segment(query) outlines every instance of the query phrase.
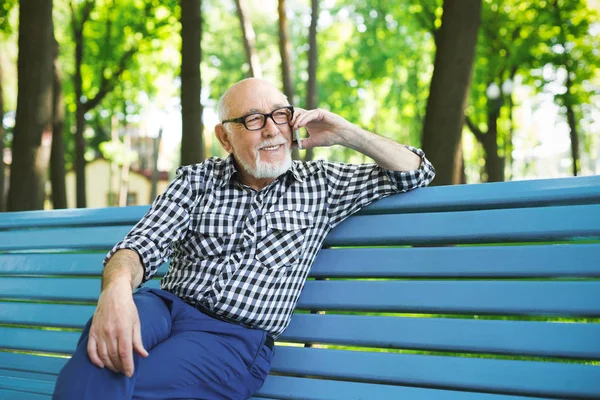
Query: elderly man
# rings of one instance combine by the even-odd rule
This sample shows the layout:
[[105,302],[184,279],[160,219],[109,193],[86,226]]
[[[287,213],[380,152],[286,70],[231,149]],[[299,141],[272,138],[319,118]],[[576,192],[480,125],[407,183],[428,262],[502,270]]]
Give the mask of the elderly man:
[[[216,136],[230,156],[226,159],[211,158],[200,164],[180,168],[176,177],[163,194],[157,197],[148,213],[106,257],[102,288],[95,314],[85,328],[73,357],[61,371],[54,395],[55,399],[246,399],[257,391],[269,373],[274,342],[287,327],[311,266],[328,232],[345,218],[377,199],[426,185],[433,179],[434,170],[421,151],[365,131],[339,116],[323,110],[304,110],[292,107],[282,93],[268,82],[257,79],[248,79],[237,83],[224,94],[219,104],[219,116],[222,122],[215,127]],[[319,161],[302,163],[291,159],[291,148],[298,145],[304,148],[339,145],[354,149],[374,159],[376,164],[356,165]],[[161,282],[161,289],[136,288],[153,277],[160,265],[170,256],[170,269]],[[299,144],[293,141],[293,131],[304,127],[310,135]]]

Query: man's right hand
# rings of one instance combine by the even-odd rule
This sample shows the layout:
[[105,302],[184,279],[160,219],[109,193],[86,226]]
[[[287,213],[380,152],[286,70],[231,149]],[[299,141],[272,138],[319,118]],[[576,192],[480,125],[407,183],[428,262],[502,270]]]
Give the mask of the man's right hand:
[[121,372],[130,378],[134,373],[133,353],[134,349],[141,357],[148,357],[148,352],[144,349],[142,341],[139,316],[133,298],[129,283],[115,282],[102,290],[94,316],[90,330],[87,350],[91,362],[101,368],[107,367],[114,372]]

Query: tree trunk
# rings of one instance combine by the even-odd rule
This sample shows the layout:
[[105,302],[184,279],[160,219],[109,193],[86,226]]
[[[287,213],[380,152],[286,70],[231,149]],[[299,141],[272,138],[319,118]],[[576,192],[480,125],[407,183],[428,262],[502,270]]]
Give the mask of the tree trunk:
[[8,207],[10,211],[43,209],[45,197],[45,185],[48,162],[47,155],[42,142],[43,136],[50,133],[50,125],[52,105],[52,0],[22,0],[20,4],[19,19],[18,91],[17,108],[13,145],[13,158],[11,171]]
[[159,151],[163,133],[163,129],[161,125],[157,137],[153,139],[153,145],[152,168],[152,176],[151,187],[150,202],[153,202],[157,195],[157,189],[159,178],[159,171],[158,167]]
[[182,119],[181,165],[186,165],[200,163],[205,159],[205,150],[203,140],[202,106],[200,101],[201,91],[201,81],[200,66],[202,54],[201,49],[202,29],[201,0],[181,0],[181,36],[182,40],[181,57],[181,95]]
[[497,122],[499,115],[499,108],[495,106],[495,109],[490,111],[488,115],[488,131],[483,136],[481,142],[485,152],[485,169],[487,176],[487,182],[501,182],[505,180],[504,167],[504,158],[498,155],[498,146],[497,139],[498,133],[497,126]]
[[246,59],[249,65],[249,77],[253,77],[262,78],[262,73],[259,58],[255,46],[255,41],[256,35],[251,22],[247,15],[247,5],[246,0],[236,0],[237,11],[240,22],[241,29],[245,52],[246,54]]
[[462,134],[460,140],[457,150],[457,154],[458,162],[460,163],[459,168],[456,169],[455,172],[457,175],[453,176],[453,180],[460,184],[466,184],[467,182],[465,167],[464,155],[462,141],[463,143]]
[[[572,168],[573,176],[577,176],[579,168],[580,161],[579,148],[579,139],[577,129],[577,124],[574,111],[572,102],[569,100],[565,103],[568,123],[570,130],[571,148],[572,162]],[[567,96],[569,96],[570,86],[570,78],[567,78]]]
[[76,109],[75,138],[75,162],[76,184],[76,208],[84,208],[87,206],[86,201],[86,191],[85,162],[85,140],[83,134],[85,127],[85,112],[83,103],[82,74],[83,52],[84,45],[83,31],[84,25],[91,12],[91,7],[88,2],[83,6],[81,19],[78,23],[76,9],[71,1],[72,25],[75,47],[75,59],[74,84]]
[[[317,30],[319,11],[319,0],[311,0],[311,7],[312,11],[311,16],[311,22],[309,30],[309,41],[308,64],[308,74],[307,91],[306,108],[310,110],[318,107],[318,98],[317,75],[318,58],[317,35]],[[304,160],[309,161],[314,158],[314,152],[312,148],[306,150]]]
[[52,144],[50,158],[50,165],[53,209],[62,209],[67,208],[66,188],[65,175],[66,177],[64,156],[65,148],[63,136],[64,132],[64,124],[65,108],[62,90],[62,73],[58,58],[59,51],[59,46],[54,38],[53,85],[52,118]]
[[481,0],[467,0],[460,2],[445,0],[443,8],[442,24],[439,31],[434,67],[423,130],[423,149],[436,168],[436,178],[433,184],[444,185],[459,183],[458,177],[462,174],[458,147],[461,141],[465,109],[470,85],[478,31],[481,18]]
[[[294,88],[292,74],[292,64],[291,60],[292,56],[292,46],[289,37],[286,10],[286,0],[278,0],[279,28],[279,46],[281,61],[281,65],[283,88],[283,92],[287,97],[290,104],[294,104],[295,91]],[[292,151],[292,158],[296,160],[300,159],[298,149],[294,148]]]
[[5,192],[5,185],[6,187],[5,179],[4,156],[4,145],[5,131],[3,123],[4,112],[3,93],[3,81],[2,64],[3,60],[0,57],[0,212],[6,211]]
[[292,104],[294,103],[295,90],[294,89],[292,74],[292,64],[291,60],[292,56],[292,46],[289,38],[287,17],[286,12],[286,0],[278,0],[279,26],[279,47],[280,51],[283,88],[284,94],[288,97],[288,101]]
[[124,137],[124,157],[123,164],[121,168],[121,177],[120,181],[119,190],[118,204],[121,208],[128,205],[129,181],[129,176],[131,161],[130,163],[131,144],[131,140],[130,136],[126,134]]

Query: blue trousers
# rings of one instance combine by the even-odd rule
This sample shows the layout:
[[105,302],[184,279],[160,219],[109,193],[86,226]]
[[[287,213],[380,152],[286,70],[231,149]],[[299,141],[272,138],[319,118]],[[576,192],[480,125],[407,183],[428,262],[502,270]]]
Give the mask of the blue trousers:
[[53,396],[54,400],[66,400],[177,399],[247,399],[261,387],[269,372],[273,353],[271,349],[265,345],[266,333],[261,330],[252,329],[213,318],[201,312],[167,291],[143,288],[133,295],[140,319],[143,344],[149,355],[146,359],[134,354],[135,371],[131,379],[120,373],[115,373],[106,368],[100,368],[91,363],[87,353],[88,336],[91,323],[91,318],[84,329],[73,356],[60,372]]

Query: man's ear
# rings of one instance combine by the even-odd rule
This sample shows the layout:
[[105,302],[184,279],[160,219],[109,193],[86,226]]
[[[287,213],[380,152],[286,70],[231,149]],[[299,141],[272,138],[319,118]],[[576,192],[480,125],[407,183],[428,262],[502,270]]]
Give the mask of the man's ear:
[[224,124],[217,124],[215,127],[215,134],[222,146],[228,153],[232,153],[233,151],[233,147],[228,133],[223,125]]

